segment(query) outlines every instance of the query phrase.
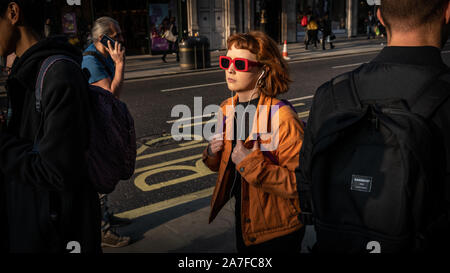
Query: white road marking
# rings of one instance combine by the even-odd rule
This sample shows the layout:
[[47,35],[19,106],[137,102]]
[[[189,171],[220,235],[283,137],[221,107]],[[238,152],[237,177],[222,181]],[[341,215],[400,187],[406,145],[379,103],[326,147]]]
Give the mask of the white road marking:
[[359,66],[363,64],[364,63],[357,63],[353,64],[350,64],[337,66],[333,66],[332,69],[337,69],[350,67]]
[[162,92],[169,92],[182,90],[191,89],[206,87],[211,86],[226,84],[226,82],[220,82],[218,83],[202,84],[203,85],[188,86],[176,88],[166,89],[160,91]]

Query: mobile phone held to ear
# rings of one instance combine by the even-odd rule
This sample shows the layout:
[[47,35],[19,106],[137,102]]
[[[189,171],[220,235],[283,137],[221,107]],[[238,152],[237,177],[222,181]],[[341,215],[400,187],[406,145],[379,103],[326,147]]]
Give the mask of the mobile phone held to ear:
[[108,40],[112,43],[111,44],[112,49],[114,49],[116,41],[111,38],[107,35],[105,34],[100,41],[106,48],[108,48],[108,44],[107,42]]

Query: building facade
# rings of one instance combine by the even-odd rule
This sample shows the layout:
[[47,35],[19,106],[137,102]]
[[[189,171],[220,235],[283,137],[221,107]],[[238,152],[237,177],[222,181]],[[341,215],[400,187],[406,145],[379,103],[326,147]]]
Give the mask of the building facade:
[[369,10],[375,11],[373,6],[369,6],[366,0],[187,0],[187,23],[188,33],[192,35],[198,33],[209,38],[212,49],[224,49],[227,37],[236,32],[246,32],[252,30],[263,30],[279,43],[286,42],[300,42],[304,40],[305,30],[300,24],[301,17],[306,14],[314,14],[317,18],[329,13],[332,24],[332,28],[335,33],[352,37],[366,33],[365,20]]
[[55,0],[47,0],[47,7],[48,15],[57,31],[66,34],[75,43],[79,43],[80,47],[85,47],[88,34],[94,20],[102,16],[110,16],[119,21],[126,40],[126,47],[129,54],[144,54],[155,53],[156,36],[161,35],[161,26],[165,18],[176,17],[178,33],[184,37],[197,34],[208,38],[212,50],[225,49],[227,37],[237,32],[247,32],[253,30],[263,30],[277,42],[300,42],[304,40],[305,30],[300,24],[301,18],[308,13],[318,17],[329,14],[332,21],[332,28],[335,33],[350,37],[365,33],[365,21],[368,11],[375,7],[368,5],[366,0],[126,0],[106,0],[102,1],[88,0],[79,0],[80,5],[69,5],[67,1]]

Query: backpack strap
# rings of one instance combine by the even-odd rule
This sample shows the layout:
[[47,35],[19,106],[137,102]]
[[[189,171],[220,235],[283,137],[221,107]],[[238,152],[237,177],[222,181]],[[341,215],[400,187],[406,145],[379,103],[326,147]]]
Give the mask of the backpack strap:
[[[293,106],[288,100],[284,99],[281,100],[276,104],[273,106],[277,106],[273,112],[271,107],[271,109],[269,112],[269,119],[268,117],[269,121],[273,115],[275,115],[280,108],[285,106],[289,106],[294,112],[294,113],[298,113],[297,112]],[[279,161],[273,156],[273,154],[268,151],[263,151],[262,153],[274,163],[274,164],[279,165]],[[257,138],[261,137],[260,136],[259,132],[258,134],[257,132]]]
[[417,97],[415,101],[411,106],[411,111],[421,116],[426,119],[431,118],[440,107],[449,99],[450,95],[450,74],[448,70],[438,76],[438,79],[433,82],[430,87],[429,87]]
[[[36,83],[35,90],[35,108],[38,113],[42,113],[42,97],[43,85],[45,77],[48,71],[56,62],[63,61],[67,61],[72,63],[79,67],[79,65],[76,61],[69,57],[64,55],[53,55],[44,60],[39,71]],[[35,154],[39,153],[38,137],[42,129],[43,124],[44,120],[44,115],[41,115],[38,130],[35,137],[32,151],[30,152]]]
[[337,111],[342,111],[350,109],[362,109],[362,108],[359,96],[357,92],[356,86],[354,80],[354,75],[353,71],[348,73],[344,74],[337,77],[332,80],[332,87],[331,89],[335,107]]
[[67,61],[73,63],[79,67],[79,65],[76,61],[69,57],[64,55],[55,55],[49,57],[45,59],[41,66],[36,83],[35,90],[36,106],[36,110],[39,114],[42,110],[42,93],[44,80],[46,75],[48,71],[56,62],[61,61]]
[[103,66],[107,72],[111,79],[113,79],[113,73],[109,67],[108,66],[103,56],[102,56],[96,52],[92,51],[88,51],[83,53],[83,56],[92,56],[96,58]]

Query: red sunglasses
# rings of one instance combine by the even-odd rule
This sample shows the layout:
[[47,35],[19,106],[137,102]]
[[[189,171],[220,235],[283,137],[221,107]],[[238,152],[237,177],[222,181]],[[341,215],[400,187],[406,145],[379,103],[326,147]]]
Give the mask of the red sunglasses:
[[262,64],[258,62],[251,61],[247,59],[243,58],[237,58],[231,59],[230,57],[224,56],[220,56],[219,63],[221,69],[228,70],[231,64],[233,63],[236,71],[247,72],[251,67],[256,66],[261,66]]

